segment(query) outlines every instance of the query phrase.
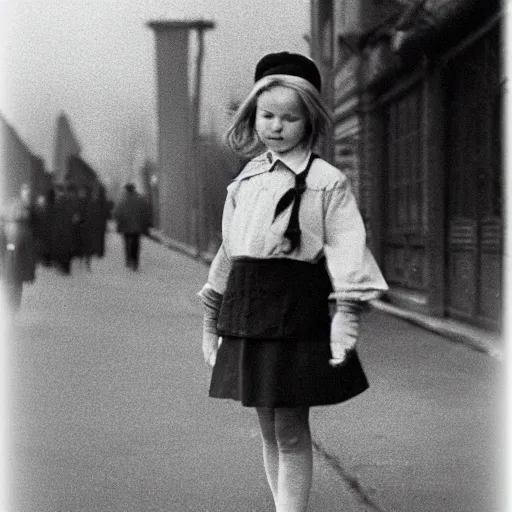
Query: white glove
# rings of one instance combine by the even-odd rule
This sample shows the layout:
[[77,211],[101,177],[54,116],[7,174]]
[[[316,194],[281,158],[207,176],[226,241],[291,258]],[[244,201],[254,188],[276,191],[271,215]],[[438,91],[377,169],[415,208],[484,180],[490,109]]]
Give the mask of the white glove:
[[359,303],[352,301],[339,301],[337,304],[337,310],[332,319],[331,324],[331,334],[330,345],[332,358],[328,361],[333,366],[337,366],[342,364],[346,357],[347,352],[355,348],[359,333],[360,314],[363,309]]
[[208,285],[206,285],[199,294],[204,306],[203,327],[203,335],[202,346],[204,359],[206,363],[212,367],[215,365],[217,353],[220,340],[216,328],[220,307],[222,303],[222,296],[216,292]]
[[202,344],[203,352],[204,359],[207,364],[212,367],[215,365],[217,353],[219,345],[219,336],[215,333],[208,332],[207,330],[203,329],[203,340]]

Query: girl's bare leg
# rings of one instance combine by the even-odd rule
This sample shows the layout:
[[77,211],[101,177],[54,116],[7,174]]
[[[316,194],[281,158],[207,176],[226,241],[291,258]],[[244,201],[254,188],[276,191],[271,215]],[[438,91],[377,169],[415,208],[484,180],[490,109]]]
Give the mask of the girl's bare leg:
[[275,436],[279,454],[279,464],[277,494],[276,512],[306,512],[312,481],[313,460],[312,453],[312,443],[309,422],[309,406],[299,408],[278,408],[274,409]]
[[270,408],[256,408],[258,416],[263,444],[263,455],[264,465],[268,482],[276,505],[277,506],[278,475],[279,465],[279,455],[275,430],[274,417],[275,419],[274,409]]

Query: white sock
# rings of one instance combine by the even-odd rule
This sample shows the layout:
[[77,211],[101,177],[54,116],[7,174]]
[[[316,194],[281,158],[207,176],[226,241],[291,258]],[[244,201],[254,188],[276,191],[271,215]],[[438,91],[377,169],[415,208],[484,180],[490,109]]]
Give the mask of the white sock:
[[257,408],[258,418],[260,423],[260,427],[263,447],[263,456],[264,466],[268,482],[273,496],[274,502],[277,507],[277,494],[278,482],[279,460],[279,454],[277,442],[275,435],[274,410],[269,408]]
[[276,505],[276,512],[306,512],[312,481],[313,464],[312,445],[309,423],[309,408],[257,408],[262,435],[263,443],[264,464],[267,477]]

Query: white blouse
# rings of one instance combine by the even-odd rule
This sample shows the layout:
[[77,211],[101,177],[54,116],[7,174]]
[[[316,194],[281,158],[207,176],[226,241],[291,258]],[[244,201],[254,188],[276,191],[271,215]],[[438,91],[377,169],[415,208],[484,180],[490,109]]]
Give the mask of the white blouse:
[[315,263],[325,256],[334,292],[330,295],[332,299],[366,301],[376,298],[388,288],[386,283],[367,245],[364,225],[347,177],[339,170],[321,158],[316,158],[313,162],[306,180],[306,189],[302,196],[299,213],[299,222],[302,233],[299,247],[287,255],[289,241],[283,236],[289,222],[292,206],[289,206],[274,219],[275,208],[279,200],[287,190],[295,186],[295,175],[305,169],[311,153],[294,154],[285,159],[271,152],[267,152],[252,159],[228,187],[222,222],[223,242],[211,265],[207,285],[222,295],[225,291],[232,260],[240,257],[261,258],[286,258]]

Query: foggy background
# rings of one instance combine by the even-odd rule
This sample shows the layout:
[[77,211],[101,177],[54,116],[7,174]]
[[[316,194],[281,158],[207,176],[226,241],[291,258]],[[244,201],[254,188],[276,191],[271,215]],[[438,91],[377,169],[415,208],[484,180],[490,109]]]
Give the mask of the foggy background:
[[[309,31],[309,2],[302,0],[260,0],[248,2],[234,2],[226,0],[150,0],[143,2],[136,0],[72,0],[66,1],[0,0],[0,75],[2,83],[0,109],[8,122],[12,124],[33,152],[44,158],[48,170],[52,170],[56,118],[62,110],[69,118],[82,147],[82,155],[108,185],[113,176],[125,176],[131,171],[126,165],[137,167],[148,157],[156,159],[156,107],[155,44],[153,31],[146,25],[151,20],[202,19],[215,21],[215,28],[206,34],[203,73],[201,119],[202,131],[222,133],[225,127],[225,112],[229,99],[241,99],[251,88],[255,63],[264,53],[286,50],[308,53],[308,45],[303,36]],[[125,159],[129,149],[136,152],[136,158],[129,162]],[[193,64],[193,36],[191,50]]]

